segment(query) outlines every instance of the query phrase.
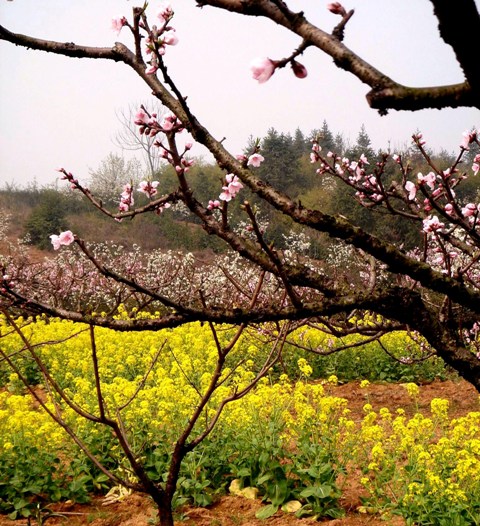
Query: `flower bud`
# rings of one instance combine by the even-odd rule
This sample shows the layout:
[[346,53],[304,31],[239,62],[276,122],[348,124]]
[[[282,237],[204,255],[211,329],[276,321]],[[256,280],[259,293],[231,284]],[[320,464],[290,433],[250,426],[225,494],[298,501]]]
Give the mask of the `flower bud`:
[[346,11],[342,4],[339,2],[332,2],[334,3],[330,3],[327,5],[327,9],[334,14],[339,14],[337,15],[345,16],[346,15]]
[[291,61],[291,66],[295,76],[301,79],[307,77],[308,73],[307,69],[303,65],[298,62],[294,60]]
[[253,78],[260,83],[264,83],[269,80],[275,71],[276,65],[271,59],[267,58],[258,58],[251,62],[250,66]]

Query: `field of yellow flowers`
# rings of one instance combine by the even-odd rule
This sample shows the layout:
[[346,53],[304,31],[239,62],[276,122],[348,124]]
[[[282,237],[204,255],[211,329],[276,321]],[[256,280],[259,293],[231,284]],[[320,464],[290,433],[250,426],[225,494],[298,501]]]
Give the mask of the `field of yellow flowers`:
[[[417,383],[406,382],[401,386],[409,400],[407,407],[392,410],[374,405],[373,387],[367,379],[357,383],[362,403],[361,416],[353,415],[346,398],[338,395],[338,376],[312,379],[313,369],[307,356],[295,358],[295,370],[276,367],[242,398],[226,405],[211,434],[187,455],[183,463],[174,504],[179,511],[185,506],[209,506],[225,493],[253,497],[262,502],[256,517],[268,518],[283,510],[299,517],[343,517],[342,495],[353,477],[361,483],[364,496],[359,511],[385,518],[403,517],[406,524],[449,526],[480,525],[480,409],[456,418],[449,416],[449,399],[433,398],[427,414],[418,408],[420,392]],[[235,329],[223,327],[216,332],[216,341],[207,325],[194,324],[158,332],[122,333],[96,328],[96,369],[93,360],[88,327],[61,320],[19,320],[26,341],[22,341],[5,320],[0,321],[0,347],[17,369],[17,374],[2,360],[0,374],[0,512],[13,519],[46,514],[51,503],[63,501],[86,502],[94,495],[122,495],[120,490],[78,448],[67,432],[46,413],[21,383],[20,375],[27,379],[50,412],[60,414],[62,420],[109,471],[133,478],[125,456],[109,430],[82,417],[76,409],[97,416],[99,407],[96,370],[99,374],[104,409],[121,421],[136,459],[145,465],[151,478],[161,483],[168,467],[172,446],[182,432],[210,382],[217,363],[219,345],[227,345]],[[212,394],[194,430],[193,437],[199,436],[215,417],[222,402],[249,385],[267,351],[264,341],[245,332],[226,359],[219,388]],[[60,391],[53,392],[32,356],[40,359]]]

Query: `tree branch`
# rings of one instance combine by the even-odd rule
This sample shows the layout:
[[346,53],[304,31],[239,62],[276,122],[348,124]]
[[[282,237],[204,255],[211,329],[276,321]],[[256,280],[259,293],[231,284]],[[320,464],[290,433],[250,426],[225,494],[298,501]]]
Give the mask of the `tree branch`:
[[246,1],[238,0],[196,0],[199,6],[211,6],[248,16],[262,16],[298,35],[307,42],[330,56],[337,67],[352,74],[362,82],[370,86],[371,90],[366,96],[368,104],[382,114],[386,114],[389,109],[415,111],[428,108],[461,107],[473,107],[480,108],[479,72],[476,57],[472,47],[473,35],[480,33],[480,21],[478,11],[473,0],[462,0],[461,5],[443,0],[431,0],[435,7],[435,13],[439,19],[441,34],[445,41],[453,46],[458,60],[468,81],[449,86],[409,87],[396,82],[367,62],[343,44],[339,39],[315,26],[306,19],[303,13],[295,13],[285,8],[281,9],[269,0]]

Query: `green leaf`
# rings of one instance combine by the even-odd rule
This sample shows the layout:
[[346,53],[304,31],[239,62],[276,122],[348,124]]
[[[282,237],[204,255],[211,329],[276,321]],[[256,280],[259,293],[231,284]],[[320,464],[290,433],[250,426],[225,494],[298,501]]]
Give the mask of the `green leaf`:
[[286,502],[290,492],[289,493],[288,483],[286,479],[275,482],[273,495],[271,492],[271,487],[268,488],[268,494],[273,504],[279,506]]
[[19,499],[14,502],[14,509],[16,510],[20,510],[20,509],[28,506],[29,504],[29,502],[27,500],[23,499]]
[[272,473],[266,473],[266,474],[262,476],[257,480],[257,484],[260,485],[261,485],[268,481],[272,479]]
[[236,472],[236,476],[239,477],[247,477],[251,476],[251,470],[248,468],[244,467]]
[[306,488],[300,492],[300,496],[304,498],[313,497],[321,499],[326,498],[330,496],[332,492],[332,487],[328,485],[321,485],[319,486],[311,486]]
[[261,519],[267,519],[271,517],[278,511],[279,507],[279,506],[271,504],[265,506],[259,510],[256,514],[256,518]]

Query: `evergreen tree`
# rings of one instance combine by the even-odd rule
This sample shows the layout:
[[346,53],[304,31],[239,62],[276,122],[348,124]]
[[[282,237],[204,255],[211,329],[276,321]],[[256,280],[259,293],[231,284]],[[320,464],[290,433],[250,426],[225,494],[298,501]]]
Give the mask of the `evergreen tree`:
[[46,190],[41,192],[39,202],[33,209],[25,225],[26,234],[28,235],[30,243],[41,249],[51,249],[51,244],[50,235],[59,233],[67,229],[66,216],[67,209],[65,197],[60,193],[54,190]]
[[309,153],[311,148],[311,143],[305,136],[301,130],[297,128],[294,135],[293,142],[293,146],[296,153],[298,157],[302,156]]
[[348,148],[345,154],[349,159],[354,160],[358,159],[363,153],[371,162],[376,156],[375,152],[371,146],[371,141],[369,136],[363,123],[357,137],[354,147]]
[[299,156],[295,147],[294,142],[290,134],[279,133],[274,128],[270,128],[261,142],[261,152],[265,159],[261,166],[258,168],[258,172],[263,179],[283,191],[288,192],[291,190],[296,193],[301,177],[299,166]]
[[343,135],[340,132],[335,135],[334,141],[334,145],[332,151],[336,153],[337,155],[342,156],[343,156],[345,151],[347,147],[346,142]]
[[335,143],[332,131],[331,132],[325,119],[324,120],[321,128],[312,130],[311,135],[310,133],[311,140],[317,140],[323,151],[327,152],[335,150]]

